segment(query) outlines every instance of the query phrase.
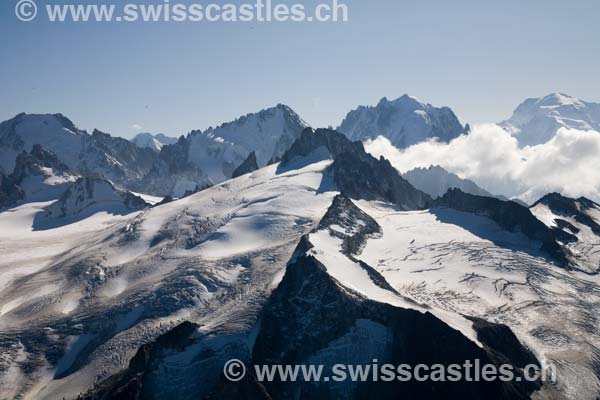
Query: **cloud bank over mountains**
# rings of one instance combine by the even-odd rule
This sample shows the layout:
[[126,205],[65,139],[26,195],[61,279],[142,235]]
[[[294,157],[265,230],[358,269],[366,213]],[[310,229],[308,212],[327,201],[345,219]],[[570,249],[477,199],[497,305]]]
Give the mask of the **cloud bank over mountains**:
[[556,191],[572,197],[584,196],[600,201],[600,132],[590,130],[586,131],[561,127],[552,138],[544,143],[533,146],[520,147],[517,138],[497,124],[483,124],[474,126],[469,134],[464,134],[446,143],[433,139],[402,149],[395,148],[383,135],[365,143],[366,149],[375,156],[384,156],[402,173],[417,167],[428,167],[432,165],[438,165],[466,179],[471,179],[488,191],[532,203],[548,192]]

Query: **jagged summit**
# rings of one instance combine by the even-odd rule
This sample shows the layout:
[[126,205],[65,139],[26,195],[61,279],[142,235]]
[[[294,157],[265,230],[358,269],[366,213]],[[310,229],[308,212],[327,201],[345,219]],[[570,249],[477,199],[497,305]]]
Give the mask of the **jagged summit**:
[[252,151],[255,152],[258,166],[263,168],[270,160],[278,158],[286,151],[299,136],[301,132],[307,125],[291,108],[282,104],[258,112],[245,115],[231,122],[225,123],[215,128],[210,128],[204,131],[192,131],[187,137],[187,160],[201,169],[215,182],[221,182],[232,177],[234,170],[244,162]]
[[458,119],[451,109],[447,107],[438,108],[422,102],[406,94],[394,100],[389,100],[385,97],[380,100],[376,106],[360,106],[348,114],[337,129],[346,135],[352,140],[367,140],[382,135],[389,139],[392,144],[399,148],[404,148],[429,139],[436,139],[443,142],[447,142],[467,132],[467,128],[462,126]]
[[389,161],[383,158],[377,159],[365,151],[364,147],[360,141],[352,142],[344,135],[336,131],[328,129],[318,129],[314,131],[309,128],[302,132],[301,136],[283,156],[280,166],[284,168],[290,164],[296,166],[293,161],[304,158],[308,159],[308,162],[314,162],[316,158],[330,157],[334,161],[329,169],[333,176],[333,180],[337,188],[348,197],[355,199],[378,199],[392,202],[405,209],[423,209],[431,199],[428,195],[416,189],[402,177]]

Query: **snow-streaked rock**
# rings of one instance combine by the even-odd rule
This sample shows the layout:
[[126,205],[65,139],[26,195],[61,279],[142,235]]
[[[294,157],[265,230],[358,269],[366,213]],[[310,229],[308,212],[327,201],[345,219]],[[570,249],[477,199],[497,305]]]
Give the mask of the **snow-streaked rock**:
[[405,148],[420,142],[431,139],[437,139],[443,142],[447,142],[463,134],[468,132],[468,127],[463,127],[451,109],[447,107],[438,108],[422,102],[415,98],[407,95],[403,96],[395,100],[384,98],[375,106],[361,106],[349,113],[342,122],[338,129],[352,140],[364,141],[382,135],[389,139],[392,144],[398,148]]
[[186,138],[181,137],[176,144],[172,145],[163,146],[147,175],[140,181],[138,186],[134,186],[137,191],[142,191],[160,196],[169,196],[177,198],[183,197],[187,193],[195,191],[198,188],[203,188],[211,186],[214,184],[213,180],[203,171],[199,167],[188,160],[189,142]]
[[189,143],[188,156],[189,161],[208,174],[213,181],[220,182],[231,177],[235,169],[244,162],[250,153],[255,152],[259,168],[265,166],[270,160],[279,158],[296,140],[307,125],[292,109],[287,106],[280,104],[275,107],[241,117],[232,122],[226,123],[216,128],[210,128],[204,131],[192,131],[187,139]]
[[149,149],[142,149],[125,139],[111,136],[96,129],[91,135],[76,127],[74,123],[61,114],[27,114],[23,113],[0,124],[0,170],[4,171],[5,175],[12,172],[16,164],[16,157],[23,151],[30,152],[34,145],[38,144],[52,152],[65,164],[72,170],[79,173],[88,173],[101,174],[114,182],[125,186],[138,181],[149,171],[156,153]]
[[529,209],[536,217],[550,228],[557,232],[563,243],[570,251],[570,257],[585,271],[591,273],[600,273],[600,205],[586,198],[572,199],[556,193],[550,193],[539,200]]
[[38,202],[58,199],[80,176],[74,172],[61,162],[55,154],[39,145],[34,145],[30,153],[23,152],[17,156],[15,169],[11,175],[11,179],[23,190],[25,195],[24,200],[30,202]]
[[117,189],[111,182],[100,177],[86,176],[79,179],[66,190],[56,202],[46,208],[46,212],[44,217],[55,220],[70,219],[74,218],[81,219],[85,218],[99,212],[106,212],[119,215],[125,215],[142,209],[150,205],[141,198],[135,195],[130,192]]

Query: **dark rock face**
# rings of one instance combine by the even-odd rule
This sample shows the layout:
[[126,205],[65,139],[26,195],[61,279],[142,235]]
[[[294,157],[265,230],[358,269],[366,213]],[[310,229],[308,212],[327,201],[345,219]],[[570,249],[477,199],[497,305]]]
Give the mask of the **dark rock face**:
[[151,394],[145,392],[144,382],[147,374],[156,369],[156,363],[162,353],[172,351],[183,351],[186,347],[194,342],[193,336],[199,325],[186,321],[160,336],[153,342],[140,347],[135,355],[130,361],[128,368],[104,381],[97,385],[85,394],[78,398],[82,400],[120,400],[141,399],[148,398]]
[[495,324],[480,318],[468,317],[473,323],[473,327],[477,334],[477,339],[485,346],[487,351],[494,354],[496,358],[503,360],[519,368],[523,368],[528,365],[536,365],[540,368],[540,364],[531,351],[522,345],[508,326],[501,324]]
[[256,171],[259,168],[258,165],[255,152],[253,150],[249,155],[247,159],[239,166],[235,169],[232,175],[232,178],[236,178],[243,175]]
[[342,134],[333,130],[323,129],[318,129],[315,131],[310,128],[306,128],[302,133],[299,139],[293,144],[289,150],[284,153],[281,159],[282,166],[286,166],[296,157],[303,157],[307,156],[316,150],[322,147],[326,148],[334,158],[340,154],[348,152],[366,153],[361,142],[352,142]]
[[326,213],[320,222],[317,228],[319,230],[330,228],[335,225],[337,229],[329,229],[330,234],[343,240],[342,247],[344,254],[349,255],[356,255],[360,254],[368,238],[381,236],[382,232],[381,228],[374,219],[360,209],[349,199],[343,195],[337,195]]
[[424,193],[417,190],[399,175],[396,169],[384,158],[377,160],[369,155],[366,159],[359,154],[343,153],[335,159],[331,167],[334,173],[334,180],[338,188],[345,194],[353,199],[382,200],[395,204],[406,210],[424,209],[430,197]]
[[118,160],[120,165],[117,167],[111,167],[112,171],[107,174],[107,177],[127,187],[132,185],[139,181],[142,177],[148,173],[155,159],[155,154],[151,149],[145,148],[140,148],[130,141],[126,139],[118,137],[114,137],[95,129],[92,134],[92,138],[96,148],[102,152],[111,156]]
[[44,148],[41,145],[37,144],[32,147],[31,153],[22,152],[17,156],[15,168],[13,173],[11,176],[15,183],[20,183],[24,178],[28,176],[43,175],[42,168],[52,168],[55,173],[73,173],[66,164],[65,164],[52,152]]
[[381,200],[393,203],[406,210],[423,209],[431,199],[428,195],[415,189],[412,185],[402,178],[396,169],[385,158],[376,159],[365,151],[362,143],[349,141],[343,134],[332,130],[320,129],[313,131],[307,128],[297,142],[283,156],[280,167],[284,167],[297,157],[305,157],[320,148],[327,149],[334,161],[330,168],[333,173],[333,179],[338,189],[346,196],[354,199]]
[[[293,365],[306,364],[315,359],[315,355],[335,353],[336,363],[353,363],[353,350],[342,348],[337,354],[335,350],[348,344],[356,352],[367,352],[363,358],[370,359],[377,358],[380,366],[385,363],[414,365],[421,364],[463,365],[466,360],[480,360],[481,365],[509,363],[515,366],[523,360],[529,359],[530,353],[521,346],[508,350],[504,344],[513,342],[514,334],[502,328],[496,331],[487,342],[487,348],[483,349],[429,313],[399,308],[365,299],[340,287],[336,281],[328,275],[324,267],[313,256],[302,256],[289,265],[285,276],[264,310],[261,320],[261,328],[253,351],[252,364],[258,365],[289,364]],[[420,382],[413,380],[408,382],[392,381],[370,381],[354,384],[344,383],[345,398],[358,399],[367,398],[396,399],[401,392],[403,398],[434,399],[442,398],[463,399],[527,399],[540,386],[534,382],[465,382]],[[276,399],[313,399],[336,398],[332,384],[317,385],[313,383],[276,381],[264,384],[269,394]],[[374,350],[366,343],[345,340],[358,325],[366,322],[373,327],[379,327],[387,332],[387,343],[381,349],[383,353],[368,353]]]
[[22,189],[17,185],[8,177],[0,173],[0,207],[8,207],[13,205],[24,198],[24,193]]
[[54,153],[44,148],[40,144],[35,144],[30,153],[23,151],[16,158],[14,171],[8,176],[2,175],[0,185],[0,207],[10,206],[14,205],[18,202],[25,199],[26,193],[19,187],[25,178],[35,176],[45,176],[44,168],[51,168],[55,174],[73,174],[65,164],[61,162]]
[[[551,193],[538,200],[532,207],[532,208],[540,204],[547,206],[554,214],[572,218],[579,223],[588,226],[596,235],[600,236],[600,225],[586,213],[587,210],[594,209],[600,210],[600,205],[584,197],[577,199],[569,198],[557,193]],[[578,233],[577,229],[566,221],[557,222],[562,231],[569,230],[573,233]]]
[[569,263],[566,251],[559,245],[557,235],[549,228],[540,221],[525,207],[515,202],[509,201],[503,201],[493,198],[472,195],[464,193],[457,189],[451,189],[442,197],[432,202],[432,207],[445,207],[486,217],[494,221],[502,228],[512,232],[521,232],[532,240],[538,241],[542,244],[541,248],[560,264],[568,267]]
[[[187,191],[194,191],[199,187],[205,188],[213,184],[210,178],[194,164],[188,161],[189,142],[182,135],[176,144],[163,146],[152,166],[148,174],[143,178],[139,184],[139,191],[146,193],[151,193],[160,196],[164,196],[183,197]],[[185,186],[177,187],[177,182],[181,178],[189,183]]]

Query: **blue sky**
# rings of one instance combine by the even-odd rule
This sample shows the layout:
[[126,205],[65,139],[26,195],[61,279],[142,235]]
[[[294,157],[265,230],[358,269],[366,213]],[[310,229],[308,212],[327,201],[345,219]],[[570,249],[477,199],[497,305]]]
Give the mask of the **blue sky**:
[[[49,23],[40,19],[27,23],[18,21],[14,14],[15,0],[0,2],[0,119],[5,120],[20,112],[62,112],[83,129],[97,128],[126,138],[135,134],[134,123],[149,131],[180,135],[194,129],[202,129],[281,102],[288,104],[313,126],[337,125],[348,111],[360,104],[375,104],[383,95],[392,98],[408,93],[434,105],[447,105],[454,109],[463,122],[499,121],[508,117],[521,100],[559,91],[590,101],[600,101],[600,43],[600,1],[519,0],[515,1],[348,0],[351,21],[344,23],[112,23]],[[304,1],[308,6],[316,1]]]

